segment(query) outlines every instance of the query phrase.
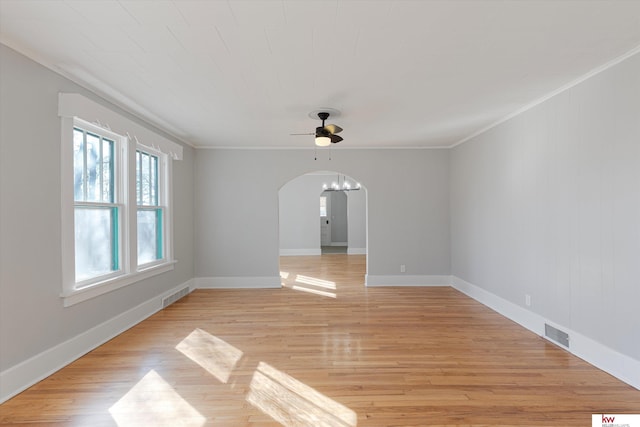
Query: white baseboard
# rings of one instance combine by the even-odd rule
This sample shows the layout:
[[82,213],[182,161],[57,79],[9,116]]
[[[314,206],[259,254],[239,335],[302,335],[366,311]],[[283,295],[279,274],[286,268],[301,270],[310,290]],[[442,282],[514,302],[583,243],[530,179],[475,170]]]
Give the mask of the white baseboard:
[[554,341],[549,341],[591,364],[639,390],[640,390],[640,361],[620,353],[577,332],[549,320],[520,306],[495,295],[456,276],[451,276],[452,286],[456,289],[522,326],[529,330],[546,339],[545,334],[545,323],[555,327],[567,333],[570,338],[569,347],[562,346]]
[[347,252],[347,254],[352,255],[366,255],[367,251],[366,252],[366,248],[356,248],[348,247]]
[[537,314],[530,311],[518,305],[513,303],[455,276],[451,276],[451,281],[452,287],[481,303],[502,315],[512,320],[540,336],[544,336],[544,327],[545,319]]
[[382,286],[450,286],[450,280],[451,276],[447,275],[366,275],[365,280],[365,286],[369,287]]
[[280,249],[280,256],[310,256],[321,255],[321,251],[320,247],[315,249]]
[[[320,248],[316,249],[280,249],[279,254],[281,256],[317,256],[323,254]],[[354,248],[348,247],[347,254],[352,255],[366,255],[366,248]],[[332,244],[331,246],[346,246],[344,245],[336,245]]]
[[195,288],[200,289],[226,289],[249,288],[282,288],[281,278],[278,276],[243,276],[241,277],[205,277],[195,278]]
[[0,403],[4,402],[50,375],[106,342],[134,326],[162,309],[162,299],[188,286],[191,292],[194,288],[192,279],[170,290],[147,301],[119,315],[76,336],[1,372],[0,373]]

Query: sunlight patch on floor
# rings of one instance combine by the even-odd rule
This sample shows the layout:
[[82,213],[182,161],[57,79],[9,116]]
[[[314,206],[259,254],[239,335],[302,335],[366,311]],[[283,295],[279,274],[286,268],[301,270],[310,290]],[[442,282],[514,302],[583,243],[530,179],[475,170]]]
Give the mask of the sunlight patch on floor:
[[108,410],[119,427],[134,427],[144,426],[171,427],[175,426],[200,427],[205,424],[206,419],[174,390],[155,370],[151,370],[124,396]]
[[352,427],[357,425],[357,416],[355,412],[294,378],[263,362],[260,362],[252,378],[247,401],[260,410],[285,426],[329,426]]
[[336,286],[335,282],[302,275],[297,275],[295,281],[296,283],[300,283],[328,289],[336,290]]
[[332,298],[336,298],[336,294],[335,293],[323,291],[305,287],[295,285],[290,288],[293,290],[305,292],[323,296]]
[[281,278],[286,280],[289,276],[289,272],[280,271],[280,276]]
[[235,366],[242,356],[243,352],[229,344],[225,341],[210,334],[198,328],[196,329],[176,346],[176,349],[206,370],[216,378],[223,383],[227,383],[231,373]]

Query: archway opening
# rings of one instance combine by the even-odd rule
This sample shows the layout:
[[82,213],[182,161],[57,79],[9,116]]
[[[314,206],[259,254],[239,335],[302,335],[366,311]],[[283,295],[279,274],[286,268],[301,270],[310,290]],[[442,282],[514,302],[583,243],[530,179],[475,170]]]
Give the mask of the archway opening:
[[[367,187],[355,178],[341,172],[327,171],[316,171],[295,177],[283,185],[278,191],[279,209],[279,255],[282,284],[286,287],[300,286],[295,279],[301,279],[305,287],[318,290],[323,294],[336,294],[329,289],[335,285],[335,277],[339,277],[341,272],[346,273],[350,281],[356,280],[360,286],[364,287],[367,264]],[[315,269],[314,275],[291,274],[283,265],[292,266],[303,272]],[[358,269],[362,270],[361,276],[356,278]]]

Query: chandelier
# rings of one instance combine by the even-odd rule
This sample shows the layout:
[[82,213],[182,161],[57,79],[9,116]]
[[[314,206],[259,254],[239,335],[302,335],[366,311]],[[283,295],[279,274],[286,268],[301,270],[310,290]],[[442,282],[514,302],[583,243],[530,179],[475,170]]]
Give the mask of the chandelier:
[[348,180],[347,182],[346,176],[342,175],[342,183],[339,175],[338,174],[337,181],[333,181],[330,185],[324,183],[322,187],[323,191],[356,191],[361,189],[360,183],[356,182],[352,184]]

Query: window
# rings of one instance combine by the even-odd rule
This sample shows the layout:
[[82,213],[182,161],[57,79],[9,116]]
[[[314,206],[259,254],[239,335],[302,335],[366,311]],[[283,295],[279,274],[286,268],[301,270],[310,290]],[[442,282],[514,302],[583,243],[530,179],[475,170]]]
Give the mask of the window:
[[[130,142],[128,138],[79,119],[73,119],[73,190],[74,208],[73,217],[74,239],[74,291],[102,285],[125,278],[127,283],[138,273],[147,269],[168,263],[167,246],[168,193],[166,181],[168,160],[166,154],[148,147]],[[135,170],[135,177],[128,177],[129,170]],[[135,168],[130,168],[128,158],[135,163]],[[126,155],[133,149],[135,154],[131,156]]]
[[121,206],[121,196],[115,187],[116,138],[110,138],[85,125],[84,128],[74,127],[73,134],[74,210],[75,260],[75,275],[77,283],[108,275],[120,270],[121,259],[120,240]]
[[160,206],[159,163],[159,157],[137,149],[136,154],[136,188],[137,210],[137,257],[138,265],[142,265],[155,262],[164,258],[163,241],[163,227],[164,209]]
[[321,196],[320,199],[320,216],[322,217],[326,217],[327,215],[327,197],[325,196]]
[[[62,120],[61,156],[62,178],[61,186],[62,202],[62,298],[66,307],[173,269],[175,263],[172,252],[171,191],[172,160],[181,160],[183,147],[78,94],[59,94],[58,112]],[[83,116],[108,120],[113,127],[83,120]]]

